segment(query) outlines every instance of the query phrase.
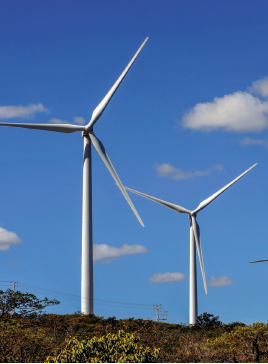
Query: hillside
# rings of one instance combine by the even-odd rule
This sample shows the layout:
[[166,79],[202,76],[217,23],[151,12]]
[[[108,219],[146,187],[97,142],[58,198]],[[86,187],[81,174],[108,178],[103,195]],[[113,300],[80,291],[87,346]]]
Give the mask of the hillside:
[[47,356],[51,355],[55,350],[66,346],[65,339],[74,337],[80,340],[98,337],[123,330],[128,333],[133,333],[140,338],[140,345],[152,348],[160,348],[160,355],[157,362],[267,362],[268,356],[267,350],[268,324],[255,324],[247,326],[241,323],[223,324],[216,317],[205,313],[199,317],[197,325],[190,327],[186,325],[159,323],[148,320],[135,320],[131,318],[123,320],[116,320],[115,316],[106,319],[92,315],[83,316],[79,314],[67,315],[57,315],[53,314],[43,315],[38,318],[14,317],[7,315],[1,318],[0,325],[1,329],[0,334],[0,362],[44,362]]

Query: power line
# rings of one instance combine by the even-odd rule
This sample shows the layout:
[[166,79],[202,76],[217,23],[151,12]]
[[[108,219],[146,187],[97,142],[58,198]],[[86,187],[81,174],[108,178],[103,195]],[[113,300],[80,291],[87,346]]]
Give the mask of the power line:
[[[122,305],[116,308],[135,309],[143,309],[150,310],[154,309],[155,305],[124,302],[113,301],[100,299],[94,299],[94,300],[98,306],[106,305],[110,307],[113,306]],[[25,288],[28,287],[37,290],[49,292],[59,295],[64,296],[61,298],[69,299],[80,300],[82,296],[71,294],[65,293],[58,291],[47,289],[32,285],[21,282],[5,281],[0,281],[0,285],[1,282],[13,284],[13,287],[17,287],[17,284]],[[115,311],[107,310],[96,307],[96,312],[110,312],[116,314],[116,313],[120,314],[137,315],[150,315],[150,312],[141,312]],[[67,306],[75,308],[79,311],[78,305],[72,305],[64,303],[60,303],[61,306]]]
[[[76,299],[81,298],[81,296],[70,294],[65,293],[48,289],[45,289],[40,287],[34,286],[20,282],[19,281],[20,285],[27,286],[34,288],[41,289],[39,290],[47,291],[71,297]],[[113,301],[98,299],[94,299],[94,301],[107,303],[120,304],[124,305],[141,306],[146,306],[153,307],[153,305],[147,304],[128,303],[122,302]]]
[[[61,292],[49,289],[42,288],[40,287],[27,284],[26,284],[22,282],[16,282],[23,286],[25,286],[41,290],[50,292],[55,293],[76,299],[81,298],[81,296]],[[98,299],[94,299],[94,301],[101,302],[105,303],[104,304],[108,303],[125,305],[140,306],[149,306],[148,308],[146,307],[142,307],[140,308],[147,309],[152,309],[155,305],[148,304],[130,303],[114,301]],[[1,282],[8,282],[12,283],[14,282],[8,281],[0,281]]]
[[[97,312],[104,312],[119,313],[124,313],[129,314],[129,312],[125,311],[112,311],[108,310],[96,309]],[[139,315],[141,314],[148,315],[148,312],[144,313],[146,312],[131,312],[131,314],[135,314]],[[62,304],[60,305],[67,306],[77,308],[77,306],[66,304]]]

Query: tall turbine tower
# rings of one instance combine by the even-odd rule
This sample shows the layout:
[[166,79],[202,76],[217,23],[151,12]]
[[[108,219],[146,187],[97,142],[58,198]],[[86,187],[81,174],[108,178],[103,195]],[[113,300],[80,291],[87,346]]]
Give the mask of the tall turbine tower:
[[85,126],[66,124],[40,124],[18,123],[5,123],[1,122],[0,126],[17,127],[23,128],[45,130],[64,133],[71,133],[81,131],[84,142],[83,184],[83,196],[82,219],[82,253],[81,276],[81,312],[85,314],[94,313],[93,271],[93,246],[92,223],[92,179],[91,156],[91,142],[99,154],[116,183],[142,226],[144,225],[133,204],[123,186],[109,158],[103,145],[93,132],[93,127],[102,114],[122,81],[141,51],[148,39],[148,36],[140,47],[123,72],[113,86],[93,112],[90,122]]
[[185,213],[189,215],[190,225],[190,281],[189,294],[190,298],[189,307],[189,324],[195,324],[198,314],[197,286],[196,258],[196,248],[197,248],[199,259],[203,280],[204,288],[207,295],[207,287],[205,275],[204,267],[201,244],[200,233],[200,229],[198,224],[196,220],[197,213],[203,209],[233,184],[258,164],[255,164],[231,182],[214,194],[199,204],[199,205],[195,210],[191,211],[184,208],[178,205],[173,204],[159,199],[134,190],[129,188],[125,187],[125,189],[144,197],[167,207],[180,213]]

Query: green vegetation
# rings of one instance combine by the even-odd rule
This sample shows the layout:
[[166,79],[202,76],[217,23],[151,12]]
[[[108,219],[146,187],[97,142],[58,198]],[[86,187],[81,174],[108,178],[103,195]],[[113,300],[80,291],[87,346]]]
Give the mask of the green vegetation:
[[0,289],[0,318],[8,314],[12,314],[17,313],[15,314],[21,317],[37,317],[42,315],[43,311],[46,307],[56,305],[60,303],[58,300],[49,300],[46,296],[43,300],[39,300],[34,294],[27,293],[23,293],[19,291],[15,292],[8,288],[5,292]]
[[140,338],[136,337],[132,334],[125,333],[124,331],[119,331],[118,334],[110,334],[103,336],[100,338],[95,337],[89,340],[89,339],[78,341],[76,338],[66,339],[67,344],[65,348],[59,350],[54,357],[50,356],[46,359],[46,363],[57,363],[61,362],[68,363],[83,363],[87,362],[98,363],[148,363],[157,362],[159,355],[159,349],[155,349],[153,350],[148,347],[144,347],[137,344],[140,340]]
[[245,327],[240,326],[228,333],[227,332],[216,338],[208,342],[208,347],[212,348],[217,354],[217,358],[224,362],[267,362],[268,356],[268,325],[261,323],[256,323]]
[[135,319],[116,320],[115,316],[106,319],[92,315],[84,315],[78,314],[68,315],[40,314],[40,306],[38,311],[25,313],[24,308],[13,315],[10,311],[2,314],[0,321],[0,362],[10,363],[23,362],[126,362],[243,362],[268,362],[268,324],[256,323],[248,326],[240,322],[228,324],[223,324],[218,317],[207,313],[200,315],[196,325],[192,326],[177,324],[158,323],[150,320]]

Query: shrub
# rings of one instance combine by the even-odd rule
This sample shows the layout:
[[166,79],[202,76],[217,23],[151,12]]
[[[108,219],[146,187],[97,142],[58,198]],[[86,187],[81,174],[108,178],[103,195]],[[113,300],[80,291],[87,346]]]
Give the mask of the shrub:
[[219,320],[219,316],[215,316],[206,312],[205,312],[197,317],[196,326],[207,329],[216,328],[220,327],[222,324],[223,323]]
[[105,363],[109,362],[116,363],[130,363],[134,362],[143,363],[147,363],[156,362],[159,356],[160,349],[152,349],[138,345],[140,338],[120,330],[117,334],[109,334],[100,338],[95,337],[89,340],[85,340],[79,341],[75,338],[70,339],[66,339],[67,344],[65,348],[58,350],[55,356],[48,356],[45,363],[83,363],[88,362],[98,363],[100,362]]
[[230,333],[226,332],[217,338],[213,340],[209,340],[207,346],[211,349],[215,349],[218,360],[230,362],[267,362],[268,356],[268,325],[261,323],[256,323],[251,325],[245,326],[239,326]]

